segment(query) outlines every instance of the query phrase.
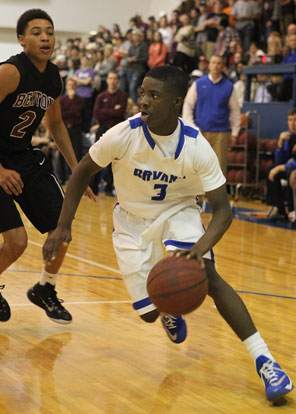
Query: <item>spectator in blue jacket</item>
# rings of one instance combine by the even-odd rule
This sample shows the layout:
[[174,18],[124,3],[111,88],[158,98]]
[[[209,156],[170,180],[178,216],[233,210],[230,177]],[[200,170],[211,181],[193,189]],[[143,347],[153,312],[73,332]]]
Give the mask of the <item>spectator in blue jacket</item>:
[[267,173],[267,205],[272,206],[271,212],[268,219],[274,221],[283,219],[287,220],[289,212],[294,211],[293,194],[291,186],[287,185],[283,188],[282,180],[289,182],[291,173],[296,169],[296,108],[291,108],[288,113],[288,130],[281,133],[278,141],[278,145],[274,153],[275,163],[268,168]]

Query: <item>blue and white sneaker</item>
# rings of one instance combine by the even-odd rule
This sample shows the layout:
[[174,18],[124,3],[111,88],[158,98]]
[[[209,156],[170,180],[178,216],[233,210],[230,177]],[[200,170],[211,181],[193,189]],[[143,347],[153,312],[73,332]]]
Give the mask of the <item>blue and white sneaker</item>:
[[261,354],[256,360],[256,367],[258,374],[261,378],[265,386],[265,390],[266,396],[269,401],[274,401],[278,399],[288,393],[292,391],[294,387],[291,380],[286,373],[280,366],[276,361],[272,360],[265,356]]
[[161,313],[161,321],[164,328],[170,340],[175,343],[181,343],[186,339],[187,335],[187,329],[185,319],[181,316],[176,317],[166,313]]

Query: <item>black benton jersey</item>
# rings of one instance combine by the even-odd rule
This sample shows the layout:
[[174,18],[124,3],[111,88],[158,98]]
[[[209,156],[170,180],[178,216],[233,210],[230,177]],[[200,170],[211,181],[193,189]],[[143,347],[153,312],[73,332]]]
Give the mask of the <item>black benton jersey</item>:
[[46,70],[42,73],[39,71],[24,52],[10,58],[0,64],[9,63],[15,65],[20,73],[20,81],[16,91],[8,95],[0,105],[0,159],[9,155],[19,153],[31,147],[31,142],[32,136],[39,125],[46,111],[56,98],[60,95],[62,88],[62,84],[57,66],[49,61]]

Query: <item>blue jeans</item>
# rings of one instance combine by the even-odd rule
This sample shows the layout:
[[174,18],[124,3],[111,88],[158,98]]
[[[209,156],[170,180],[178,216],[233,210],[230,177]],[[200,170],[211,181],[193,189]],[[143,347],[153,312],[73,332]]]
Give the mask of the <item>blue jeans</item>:
[[138,97],[137,89],[141,84],[143,77],[144,74],[141,72],[132,72],[128,71],[127,73],[128,85],[129,91],[129,95],[132,99],[134,103],[137,103]]

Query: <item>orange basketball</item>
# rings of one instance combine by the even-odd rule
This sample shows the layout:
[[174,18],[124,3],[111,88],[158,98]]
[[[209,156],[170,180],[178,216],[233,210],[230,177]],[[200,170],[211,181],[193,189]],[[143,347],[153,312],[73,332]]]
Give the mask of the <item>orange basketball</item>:
[[196,260],[182,257],[169,256],[159,261],[150,271],[147,281],[147,288],[149,296],[151,300],[160,312],[168,313],[174,316],[184,315],[198,308],[202,303],[207,295],[208,287],[206,272]]
[[242,129],[246,128],[248,126],[249,129],[252,125],[252,118],[244,113],[241,113],[241,120],[240,125]]

